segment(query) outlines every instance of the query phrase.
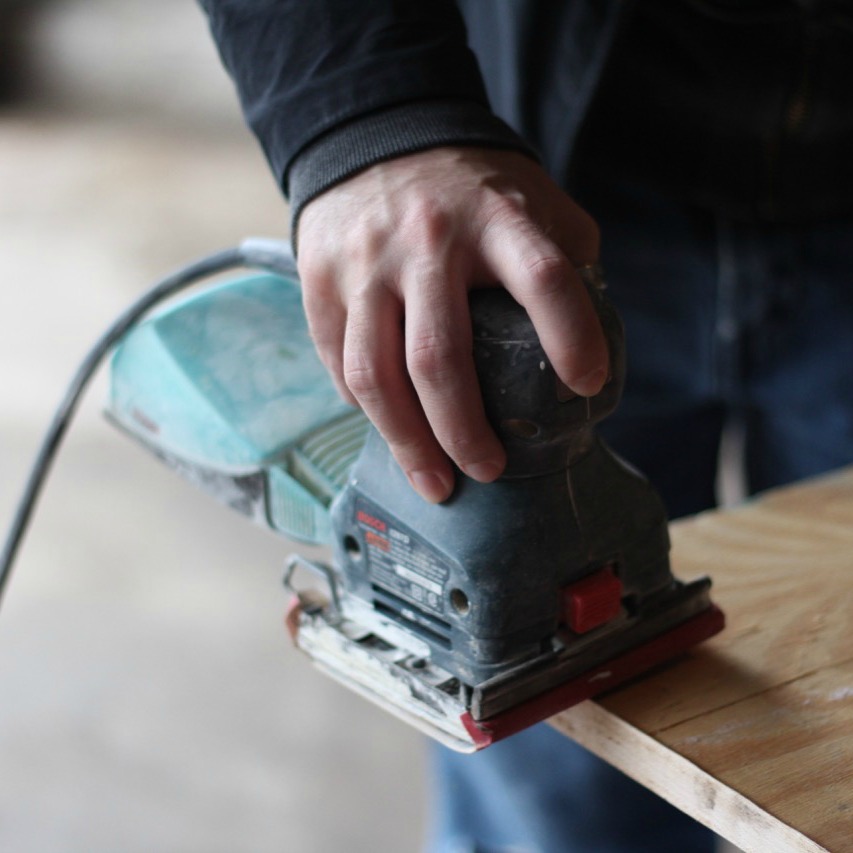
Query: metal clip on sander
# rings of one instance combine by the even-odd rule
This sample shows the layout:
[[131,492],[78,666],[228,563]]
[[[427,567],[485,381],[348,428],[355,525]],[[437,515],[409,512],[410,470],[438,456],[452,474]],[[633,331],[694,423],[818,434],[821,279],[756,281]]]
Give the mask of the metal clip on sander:
[[[611,377],[600,394],[590,399],[575,396],[556,376],[523,309],[502,289],[480,289],[471,293],[474,356],[488,417],[507,448],[508,465],[501,479],[485,486],[458,473],[454,494],[441,505],[426,504],[410,487],[382,439],[359,412],[341,402],[316,355],[307,330],[295,275],[261,274],[217,285],[168,308],[129,332],[112,359],[110,417],[187,477],[234,507],[291,539],[332,546],[331,562],[316,562],[295,554],[288,562],[285,583],[296,595],[287,622],[296,642],[322,670],[457,750],[475,751],[649,669],[722,629],[723,616],[710,600],[708,578],[681,584],[669,570],[667,520],[660,499],[646,480],[611,452],[594,431],[595,424],[617,407],[625,374],[621,322],[600,288],[587,281],[610,345]],[[305,568],[322,580],[321,589],[304,586]]]

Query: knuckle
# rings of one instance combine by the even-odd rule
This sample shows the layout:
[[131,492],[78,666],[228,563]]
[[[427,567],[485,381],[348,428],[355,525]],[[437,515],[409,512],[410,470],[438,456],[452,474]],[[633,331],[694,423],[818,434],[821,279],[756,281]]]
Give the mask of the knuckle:
[[323,245],[316,242],[304,239],[300,241],[297,259],[297,267],[300,279],[304,283],[323,283],[333,275],[333,262],[328,252]]
[[345,385],[357,399],[364,403],[368,403],[377,400],[381,395],[384,385],[384,381],[381,369],[379,365],[366,359],[349,357],[345,356],[342,368],[342,374]]
[[397,462],[405,470],[415,470],[431,467],[434,463],[430,449],[426,441],[417,436],[407,435],[395,435],[393,436],[385,436]]
[[466,434],[457,434],[445,437],[442,443],[444,448],[450,457],[460,464],[465,464],[477,461],[482,457],[482,442],[478,441]]
[[341,257],[346,258],[347,263],[351,269],[368,271],[375,268],[380,262],[386,249],[388,240],[388,234],[386,229],[379,227],[355,227],[345,231],[342,237],[342,244]]
[[451,212],[444,207],[437,199],[421,197],[410,202],[407,206],[400,225],[400,231],[406,241],[425,250],[433,250],[446,244],[454,232],[454,220]]
[[546,298],[556,293],[564,291],[570,275],[570,265],[567,259],[562,254],[538,254],[522,259],[522,268],[532,295],[538,298]]
[[483,201],[483,212],[484,220],[483,231],[484,235],[490,235],[508,228],[515,229],[522,223],[526,228],[528,221],[528,202],[522,193],[509,191],[501,194],[493,194]]
[[462,353],[462,349],[459,343],[448,337],[432,335],[430,336],[421,336],[410,342],[407,358],[407,362],[410,375],[415,382],[421,381],[429,383],[438,383],[455,372]]
[[[345,299],[349,310],[363,318],[365,312],[371,312],[376,305],[378,299],[380,302],[387,291],[387,287],[379,270],[369,271],[359,274],[360,268],[355,268],[348,277],[342,289],[345,291]],[[366,330],[359,330],[366,335]]]
[[337,306],[338,300],[333,286],[329,284],[307,286],[303,284],[302,295],[302,302],[311,334],[316,338],[318,330],[327,328],[329,324],[329,316],[330,308]]
[[308,260],[304,262],[300,261],[299,272],[302,295],[302,300],[309,322],[323,317],[327,311],[329,306],[337,301],[338,287],[338,280],[332,268],[323,262]]

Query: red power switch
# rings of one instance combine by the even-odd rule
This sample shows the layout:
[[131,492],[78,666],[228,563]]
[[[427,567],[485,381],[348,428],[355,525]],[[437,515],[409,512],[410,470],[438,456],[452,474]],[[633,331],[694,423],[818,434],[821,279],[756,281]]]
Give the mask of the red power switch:
[[606,567],[566,587],[561,591],[563,620],[575,633],[584,633],[604,624],[617,616],[621,610],[622,584],[610,567]]

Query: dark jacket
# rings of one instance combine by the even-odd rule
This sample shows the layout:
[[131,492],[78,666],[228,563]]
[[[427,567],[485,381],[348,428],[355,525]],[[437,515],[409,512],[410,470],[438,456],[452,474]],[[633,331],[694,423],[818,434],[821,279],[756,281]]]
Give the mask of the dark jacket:
[[246,119],[261,143],[280,186],[290,199],[294,218],[307,201],[335,183],[380,160],[441,145],[478,145],[525,150],[538,158],[557,181],[566,181],[574,141],[599,79],[622,12],[628,4],[619,0],[577,0],[565,3],[546,0],[374,0],[202,0],[224,63],[235,80]]

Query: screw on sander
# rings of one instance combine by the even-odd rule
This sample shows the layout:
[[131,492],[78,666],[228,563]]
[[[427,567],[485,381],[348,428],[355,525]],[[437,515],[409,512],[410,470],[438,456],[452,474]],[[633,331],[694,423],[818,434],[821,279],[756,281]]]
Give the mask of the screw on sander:
[[722,629],[723,615],[710,601],[708,578],[683,585],[670,573],[667,517],[658,495],[644,477],[617,457],[595,433],[595,424],[616,409],[622,392],[625,358],[621,322],[604,293],[599,270],[589,267],[583,274],[609,343],[610,377],[601,392],[593,398],[578,397],[558,379],[524,310],[501,288],[475,290],[470,295],[475,361],[487,416],[506,446],[508,463],[502,478],[484,485],[458,473],[455,491],[442,505],[427,504],[411,488],[379,434],[371,429],[346,485],[332,505],[333,565],[313,567],[333,590],[329,607],[298,609],[291,619],[299,645],[329,674],[456,749],[476,750],[640,673]]

